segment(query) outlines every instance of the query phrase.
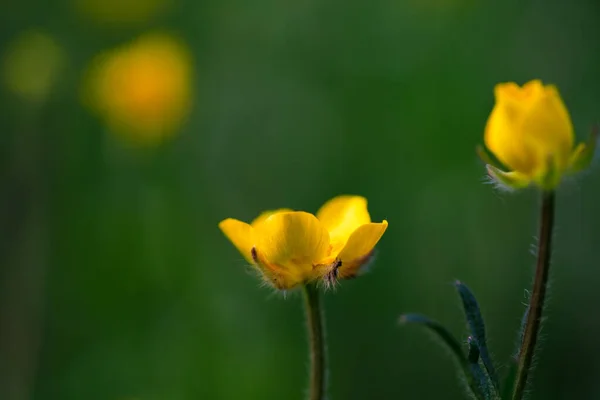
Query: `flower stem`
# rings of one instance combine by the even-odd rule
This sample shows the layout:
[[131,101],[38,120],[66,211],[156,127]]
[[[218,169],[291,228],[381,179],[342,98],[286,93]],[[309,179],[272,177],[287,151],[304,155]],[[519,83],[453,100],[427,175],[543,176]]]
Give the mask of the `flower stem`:
[[311,362],[310,379],[309,400],[321,400],[325,399],[326,381],[325,377],[326,369],[325,342],[324,338],[323,317],[318,288],[313,284],[306,284],[304,287],[304,293],[307,323],[310,345],[310,354]]
[[524,394],[540,330],[545,299],[548,281],[552,243],[552,234],[554,219],[554,201],[555,195],[553,191],[544,191],[542,194],[542,202],[540,218],[539,241],[536,269],[533,287],[526,322],[523,333],[521,346],[517,355],[518,359],[517,369],[512,398],[514,400],[521,400]]

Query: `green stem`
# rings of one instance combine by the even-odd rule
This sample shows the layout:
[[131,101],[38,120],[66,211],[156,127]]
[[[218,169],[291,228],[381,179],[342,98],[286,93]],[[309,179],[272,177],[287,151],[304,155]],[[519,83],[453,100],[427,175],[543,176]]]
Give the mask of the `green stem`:
[[542,195],[542,202],[540,219],[539,238],[539,243],[535,276],[522,342],[519,351],[517,369],[512,398],[514,400],[522,400],[527,384],[528,375],[530,371],[533,358],[541,325],[542,317],[548,282],[552,243],[552,234],[554,219],[554,200],[555,196],[553,191],[545,191]]
[[325,397],[326,385],[325,372],[326,374],[325,346],[323,322],[323,317],[318,289],[314,284],[306,284],[304,287],[304,293],[307,323],[310,345],[310,356],[311,362],[310,379],[309,400],[323,400]]

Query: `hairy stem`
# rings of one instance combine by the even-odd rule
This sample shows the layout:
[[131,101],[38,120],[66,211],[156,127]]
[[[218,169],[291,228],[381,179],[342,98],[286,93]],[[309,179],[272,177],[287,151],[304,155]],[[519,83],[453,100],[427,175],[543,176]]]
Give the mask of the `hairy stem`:
[[554,220],[554,200],[555,196],[553,191],[544,191],[542,195],[542,202],[540,218],[539,239],[539,243],[535,276],[528,312],[526,323],[523,333],[523,337],[520,349],[519,348],[517,369],[512,398],[514,400],[521,400],[525,391],[540,330],[544,305],[548,283],[549,270],[552,245],[552,232]]
[[321,400],[325,399],[326,383],[326,365],[325,344],[323,322],[323,317],[318,289],[314,284],[308,284],[304,286],[304,291],[307,325],[309,335],[311,367],[310,374],[309,400]]

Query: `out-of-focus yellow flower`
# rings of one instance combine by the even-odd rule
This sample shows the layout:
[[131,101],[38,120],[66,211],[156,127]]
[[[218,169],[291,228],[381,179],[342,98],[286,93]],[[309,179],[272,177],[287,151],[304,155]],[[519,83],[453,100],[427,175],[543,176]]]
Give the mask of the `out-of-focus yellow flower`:
[[77,12],[83,16],[90,19],[99,24],[120,25],[128,25],[146,22],[152,19],[167,8],[173,2],[170,0],[72,0],[74,6]]
[[223,220],[218,226],[249,262],[256,266],[267,282],[276,288],[283,290],[292,288],[297,285],[322,279],[329,285],[337,279],[350,278],[356,276],[360,269],[369,259],[375,246],[389,225],[385,219],[380,223],[373,223],[368,212],[366,199],[359,196],[338,196],[325,203],[315,215],[309,213],[284,209],[264,212],[250,224],[231,218]]
[[514,83],[502,83],[495,86],[495,103],[486,125],[484,139],[486,147],[510,171],[506,172],[488,160],[488,171],[490,176],[502,184],[514,188],[522,188],[534,183],[543,189],[550,190],[556,187],[565,174],[575,172],[588,166],[595,146],[595,134],[589,144],[580,144],[574,149],[574,134],[571,119],[556,87],[552,85],[543,85],[540,80],[532,80],[521,87]]
[[37,31],[26,31],[9,44],[2,63],[2,77],[7,89],[27,102],[38,103],[46,99],[65,64],[65,55],[63,49],[50,35]]
[[186,47],[179,41],[168,35],[156,33],[143,36],[128,44],[100,55],[94,60],[86,78],[84,96],[89,105],[103,117],[111,129],[137,143],[154,144],[172,135],[180,126],[189,112],[191,104],[192,64],[190,55]]

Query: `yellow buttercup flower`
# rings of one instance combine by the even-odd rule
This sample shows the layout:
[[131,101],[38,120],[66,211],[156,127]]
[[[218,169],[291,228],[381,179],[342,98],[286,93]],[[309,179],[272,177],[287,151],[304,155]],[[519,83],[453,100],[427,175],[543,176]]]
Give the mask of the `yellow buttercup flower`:
[[581,144],[574,148],[574,130],[568,111],[564,104],[556,87],[552,85],[543,85],[540,80],[532,80],[521,87],[512,82],[497,84],[494,91],[496,103],[488,119],[485,130],[484,141],[487,148],[509,171],[504,171],[487,159],[489,175],[506,186],[517,188],[525,187],[533,183],[546,190],[555,188],[565,174],[575,172],[588,166],[595,146],[595,135],[589,144]]
[[289,289],[301,284],[322,279],[331,284],[335,279],[342,279],[356,276],[360,269],[370,257],[375,246],[384,233],[388,225],[386,219],[379,223],[373,223],[368,212],[366,199],[359,196],[338,196],[325,203],[315,215],[305,212],[283,209],[265,212],[249,224],[229,218],[220,222],[219,227],[245,258],[257,268],[268,282],[278,289]]
[[100,55],[94,60],[87,76],[84,95],[90,106],[102,116],[113,131],[139,144],[155,144],[174,134],[189,113],[191,102],[192,63],[187,47],[181,42],[166,34],[156,33],[143,36],[128,44]]

